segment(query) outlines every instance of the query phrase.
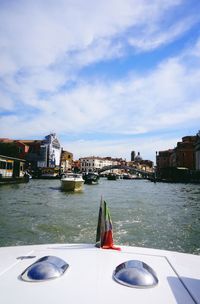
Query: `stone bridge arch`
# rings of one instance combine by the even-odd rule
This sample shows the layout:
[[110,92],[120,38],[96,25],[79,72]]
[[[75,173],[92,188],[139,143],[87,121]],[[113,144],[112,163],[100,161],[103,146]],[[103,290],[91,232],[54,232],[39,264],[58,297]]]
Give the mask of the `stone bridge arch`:
[[144,178],[145,177],[153,176],[154,174],[153,172],[149,172],[139,169],[135,168],[131,166],[121,165],[108,165],[110,166],[105,166],[102,168],[98,170],[98,172],[99,174],[109,170],[116,169],[121,169],[128,170],[137,174],[141,174]]

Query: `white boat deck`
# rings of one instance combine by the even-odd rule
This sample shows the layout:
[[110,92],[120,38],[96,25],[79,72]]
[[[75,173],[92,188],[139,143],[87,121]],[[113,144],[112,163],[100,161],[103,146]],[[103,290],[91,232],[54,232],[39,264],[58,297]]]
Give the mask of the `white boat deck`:
[[[53,304],[57,303],[62,304],[66,303],[81,304],[85,303],[100,304],[98,303],[133,304],[137,303],[170,304],[176,303],[185,304],[200,303],[200,256],[159,250],[121,246],[122,250],[120,251],[100,249],[93,245],[73,244],[69,245],[61,244],[51,244],[47,245],[8,247],[4,247],[0,248],[0,302],[3,304],[23,303]],[[118,265],[129,260],[139,260],[144,262],[154,269],[159,280],[158,285],[152,288],[133,288],[121,285],[113,279],[113,272]],[[69,267],[66,271],[60,278],[51,280],[44,282],[24,282],[19,277],[26,268],[40,258],[48,255],[60,257],[68,263]],[[19,259],[24,256],[30,256],[30,258]]]

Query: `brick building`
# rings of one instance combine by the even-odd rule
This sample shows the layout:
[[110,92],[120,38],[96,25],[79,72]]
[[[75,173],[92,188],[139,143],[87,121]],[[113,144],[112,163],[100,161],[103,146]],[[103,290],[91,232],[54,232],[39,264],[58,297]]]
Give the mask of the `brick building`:
[[195,145],[195,166],[196,170],[200,170],[200,130],[197,134],[197,139]]
[[186,136],[182,138],[182,142],[178,142],[177,145],[176,149],[175,147],[176,161],[176,167],[183,167],[191,170],[195,170],[195,144],[197,140],[197,136]]
[[173,153],[174,153],[174,150],[172,149],[168,149],[168,150],[156,152],[156,159],[157,173],[160,174],[161,174],[162,170],[167,168],[171,167],[171,165],[172,161],[171,161]]
[[171,149],[164,151],[159,151],[156,155],[156,161],[157,169],[156,171],[158,178],[165,179],[165,178],[175,180],[188,180],[196,169],[196,165],[197,155],[196,153],[200,147],[200,143],[198,147],[197,142],[198,136],[184,136],[181,142],[177,142],[177,146],[173,149]]

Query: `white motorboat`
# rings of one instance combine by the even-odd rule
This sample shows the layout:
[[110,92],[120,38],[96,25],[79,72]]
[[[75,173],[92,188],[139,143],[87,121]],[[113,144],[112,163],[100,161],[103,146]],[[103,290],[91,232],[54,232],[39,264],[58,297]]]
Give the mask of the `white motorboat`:
[[83,189],[84,180],[81,174],[71,173],[66,173],[68,174],[64,174],[61,178],[61,189],[65,191],[73,191],[77,192],[78,191],[82,191]]
[[97,243],[100,247],[89,244],[57,244],[4,247],[0,248],[0,287],[2,304],[11,304],[15,303],[26,304],[40,303],[45,304],[65,303],[78,304],[82,303],[87,304],[133,303],[176,304],[189,304],[200,303],[200,256],[196,255],[153,249],[125,246],[116,247],[113,243],[112,232],[112,225],[107,207],[102,204],[100,208],[97,232]]

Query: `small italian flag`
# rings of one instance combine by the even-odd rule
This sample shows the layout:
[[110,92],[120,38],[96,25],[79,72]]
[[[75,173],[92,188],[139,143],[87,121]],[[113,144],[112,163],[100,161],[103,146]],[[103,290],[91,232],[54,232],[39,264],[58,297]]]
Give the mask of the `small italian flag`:
[[111,218],[109,210],[106,203],[102,198],[100,204],[98,221],[96,237],[96,246],[101,248],[106,249],[121,250],[121,248],[119,247],[114,246],[113,237],[113,231]]

